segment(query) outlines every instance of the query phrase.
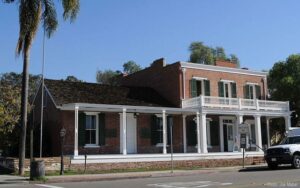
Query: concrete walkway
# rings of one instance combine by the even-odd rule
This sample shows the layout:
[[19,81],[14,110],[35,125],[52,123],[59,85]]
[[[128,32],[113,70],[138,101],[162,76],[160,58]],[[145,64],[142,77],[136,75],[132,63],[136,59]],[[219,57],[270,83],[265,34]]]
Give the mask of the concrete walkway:
[[11,184],[28,184],[29,182],[29,178],[25,177],[23,177],[12,175],[0,175],[0,185]]

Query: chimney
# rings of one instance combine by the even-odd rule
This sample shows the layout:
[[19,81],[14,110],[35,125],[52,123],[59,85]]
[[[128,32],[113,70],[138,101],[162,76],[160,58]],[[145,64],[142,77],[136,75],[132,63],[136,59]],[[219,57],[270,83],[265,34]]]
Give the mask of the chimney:
[[215,63],[216,66],[226,67],[233,68],[237,68],[237,64],[230,62],[232,61],[220,60],[216,60]]
[[161,68],[165,66],[166,66],[166,62],[164,58],[159,58],[161,59],[154,60],[152,64],[151,63],[151,67],[156,68]]

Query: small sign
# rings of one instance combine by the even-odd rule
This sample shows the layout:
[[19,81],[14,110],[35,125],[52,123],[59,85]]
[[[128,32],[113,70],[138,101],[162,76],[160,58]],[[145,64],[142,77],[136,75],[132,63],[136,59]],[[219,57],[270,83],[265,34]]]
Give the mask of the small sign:
[[239,133],[242,134],[248,134],[250,132],[249,129],[249,125],[244,123],[243,124],[239,124],[238,129]]
[[247,142],[247,138],[246,140],[247,136],[246,134],[241,134],[240,137],[240,148],[246,148]]

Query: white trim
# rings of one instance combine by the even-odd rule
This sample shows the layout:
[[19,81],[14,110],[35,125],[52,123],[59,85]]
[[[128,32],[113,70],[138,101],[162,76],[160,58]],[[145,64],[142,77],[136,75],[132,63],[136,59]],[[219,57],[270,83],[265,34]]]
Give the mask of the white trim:
[[[86,148],[98,146],[98,147],[100,146],[99,141],[99,118],[98,114],[100,113],[94,112],[83,112],[87,115],[85,116],[95,116],[96,118],[96,134],[95,132],[96,136],[96,144],[87,144],[85,143],[84,147],[86,147]],[[86,117],[85,119],[85,125],[86,123]],[[85,129],[86,131],[86,126]]]
[[78,156],[78,118],[79,120],[78,115],[79,107],[77,106],[75,106],[75,121],[74,119],[75,123],[75,128],[74,135],[75,133],[74,140],[74,156]]
[[222,79],[219,81],[226,83],[235,83],[237,81],[231,80]]
[[166,116],[166,112],[164,109],[162,112],[163,129],[163,154],[167,154],[167,123]]
[[186,130],[186,115],[184,115],[182,116],[183,126],[183,141],[184,153],[188,152],[187,151],[187,145]]
[[97,115],[101,113],[99,112],[85,112],[87,111],[83,112],[86,114],[84,115]]
[[197,153],[201,153],[201,144],[200,129],[200,116],[199,118],[200,114],[198,111],[196,114],[196,121],[197,135]]
[[193,76],[192,79],[199,81],[208,80],[207,78],[203,77]]
[[223,67],[219,66],[208,65],[193,63],[183,62],[179,62],[182,68],[197,69],[213,71],[218,72],[223,72],[237,74],[249,75],[256,76],[266,77],[268,74],[264,72],[254,71],[242,69],[236,68]]
[[250,82],[246,82],[246,85],[259,85],[259,83]]

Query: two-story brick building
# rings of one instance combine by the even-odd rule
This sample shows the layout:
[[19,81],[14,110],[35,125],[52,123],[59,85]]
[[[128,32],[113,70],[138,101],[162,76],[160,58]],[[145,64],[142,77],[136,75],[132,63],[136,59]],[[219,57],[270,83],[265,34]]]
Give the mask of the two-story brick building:
[[[267,73],[237,68],[232,63],[221,61],[216,61],[216,66],[181,62],[167,65],[164,59],[160,59],[153,62],[151,66],[140,71],[124,77],[121,81],[121,86],[111,86],[87,83],[80,83],[52,80],[45,80],[44,123],[44,135],[48,135],[47,143],[43,145],[48,146],[47,151],[49,155],[58,155],[60,150],[58,133],[61,128],[65,128],[67,132],[64,148],[66,154],[72,155],[74,160],[81,160],[84,154],[88,153],[91,159],[98,159],[110,161],[147,161],[166,160],[173,144],[175,160],[198,159],[202,157],[235,157],[240,156],[238,125],[244,122],[249,125],[249,140],[248,155],[259,156],[263,154],[259,148],[270,146],[269,122],[270,118],[284,118],[286,129],[290,128],[290,111],[288,102],[266,100],[267,96]],[[40,89],[36,96],[34,113],[38,115],[40,103]],[[37,125],[40,120],[37,116],[34,123]]]

